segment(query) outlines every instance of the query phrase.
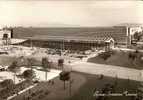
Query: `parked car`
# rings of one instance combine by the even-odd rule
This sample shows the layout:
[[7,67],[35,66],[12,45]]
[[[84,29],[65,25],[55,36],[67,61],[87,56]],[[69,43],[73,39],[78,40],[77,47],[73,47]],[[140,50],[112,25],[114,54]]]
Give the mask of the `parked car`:
[[5,68],[2,66],[0,66],[0,71],[5,71]]

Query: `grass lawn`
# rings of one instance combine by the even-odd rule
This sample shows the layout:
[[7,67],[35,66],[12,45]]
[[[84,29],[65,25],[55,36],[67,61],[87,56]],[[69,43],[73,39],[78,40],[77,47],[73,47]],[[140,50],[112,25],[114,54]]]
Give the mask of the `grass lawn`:
[[[131,68],[138,69],[143,69],[143,60],[141,60],[141,57],[143,57],[143,53],[136,53],[134,52],[130,53],[132,52],[117,51],[112,51],[114,52],[110,54],[108,53],[104,54],[106,53],[99,54],[98,56],[91,58],[88,59],[88,62],[103,64],[112,65],[118,66]],[[136,57],[134,58],[129,57],[130,54],[134,56]]]
[[[94,75],[86,74],[81,73],[81,75],[83,75],[86,79],[86,83],[81,87],[80,88],[76,94],[70,98],[66,100],[95,100],[95,97],[93,97],[93,92],[95,88],[98,90],[99,90],[104,87],[105,84],[114,84],[116,80],[116,78],[104,77],[101,81],[98,76]],[[119,79],[121,80],[117,80],[117,84],[115,88],[115,92],[120,93],[121,93],[125,90],[127,90],[131,93],[134,93],[139,85],[139,82],[129,80],[125,80]],[[105,100],[131,100],[131,98],[129,97],[107,97],[109,98]],[[99,99],[102,100],[104,99]]]
[[[121,93],[125,90],[127,90],[131,93],[135,92],[139,84],[138,82],[129,80],[117,80],[116,78],[104,77],[102,78],[104,79],[99,79],[99,76],[95,75],[86,74],[82,73],[74,72],[71,75],[72,79],[74,80],[72,84],[71,95],[70,97],[69,90],[69,85],[67,81],[66,86],[66,90],[63,89],[63,82],[59,80],[59,77],[57,77],[54,79],[54,83],[53,85],[46,82],[39,83],[36,87],[32,88],[31,92],[26,92],[17,96],[12,100],[28,100],[27,98],[29,95],[33,95],[33,98],[29,100],[96,100],[95,99],[95,97],[93,95],[93,90],[96,88],[98,90],[104,87],[106,83],[107,84],[114,84],[116,80],[117,84],[115,88],[115,92]],[[129,97],[107,97],[109,98],[105,100],[131,100],[131,98]],[[25,99],[23,98],[26,97]],[[103,100],[102,98],[101,100]]]

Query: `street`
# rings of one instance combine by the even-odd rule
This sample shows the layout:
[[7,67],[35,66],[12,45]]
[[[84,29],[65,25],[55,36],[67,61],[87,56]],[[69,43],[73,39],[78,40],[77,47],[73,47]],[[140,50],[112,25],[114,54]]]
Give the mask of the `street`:
[[100,75],[102,74],[106,76],[119,78],[122,79],[127,79],[139,81],[142,81],[141,75],[141,71],[136,69],[127,68],[118,66],[107,65],[101,64],[90,63],[88,62],[79,61],[77,62],[71,63],[68,67],[74,71],[82,72],[92,74]]

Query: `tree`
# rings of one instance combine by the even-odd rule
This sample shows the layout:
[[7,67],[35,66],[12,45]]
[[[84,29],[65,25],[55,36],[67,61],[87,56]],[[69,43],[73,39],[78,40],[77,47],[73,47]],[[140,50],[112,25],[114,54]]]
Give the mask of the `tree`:
[[139,55],[139,51],[137,50],[134,52],[130,52],[128,55],[129,58],[133,60],[137,59]]
[[70,72],[62,71],[59,76],[60,76],[59,79],[64,82],[64,90],[65,88],[65,81],[69,81],[70,79]]
[[23,77],[28,80],[31,80],[36,77],[35,72],[32,70],[25,70],[22,74]]
[[61,67],[63,70],[64,60],[65,59],[59,59],[58,62],[58,67]]
[[142,35],[142,32],[135,32],[134,36],[133,34],[134,40],[135,38],[138,42],[139,41]]
[[51,67],[51,63],[49,61],[46,57],[43,57],[42,60],[42,67],[44,68],[45,72],[45,80],[47,80],[47,73]]
[[112,53],[108,51],[109,52],[104,52],[100,54],[99,53],[99,58],[100,56],[103,60],[107,60],[110,56],[111,58]]
[[33,69],[32,65],[33,67],[35,60],[34,58],[27,58],[27,67],[31,68],[32,71]]
[[11,79],[7,79],[3,81],[0,83],[0,85],[3,87],[7,87],[9,89],[13,88],[14,84],[13,80]]
[[15,82],[16,74],[20,69],[17,63],[17,61],[16,61],[12,62],[12,63],[8,68],[10,71],[14,73],[14,84]]

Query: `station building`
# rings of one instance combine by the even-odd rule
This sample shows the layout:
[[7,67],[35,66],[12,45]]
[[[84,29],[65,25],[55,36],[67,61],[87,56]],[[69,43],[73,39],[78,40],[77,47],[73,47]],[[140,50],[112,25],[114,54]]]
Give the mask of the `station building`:
[[103,47],[107,49],[107,48],[111,48],[115,46],[127,47],[131,45],[132,38],[135,32],[139,32],[143,30],[142,29],[140,26],[113,26],[111,27],[94,27],[68,28],[36,28],[32,27],[24,28],[23,27],[15,28],[13,30],[14,38],[25,39],[27,39],[28,40],[23,43],[25,45],[32,44],[33,46],[37,46],[55,48],[74,49],[87,49],[96,48],[100,47],[101,49]]
[[107,49],[105,50],[112,48],[110,47],[114,47],[114,39],[110,37],[111,38],[107,37],[109,38],[105,37],[100,37],[99,39],[99,37],[95,39],[96,38],[86,37],[75,37],[71,36],[73,37],[69,36],[71,37],[67,36],[43,36],[45,37],[40,37],[41,40],[39,40],[39,37],[32,37],[32,40],[31,38],[27,39],[29,40],[29,43],[27,44],[31,44],[31,42],[33,46],[43,47],[47,47],[52,48],[66,50],[88,50],[94,48],[99,49],[97,48]]

